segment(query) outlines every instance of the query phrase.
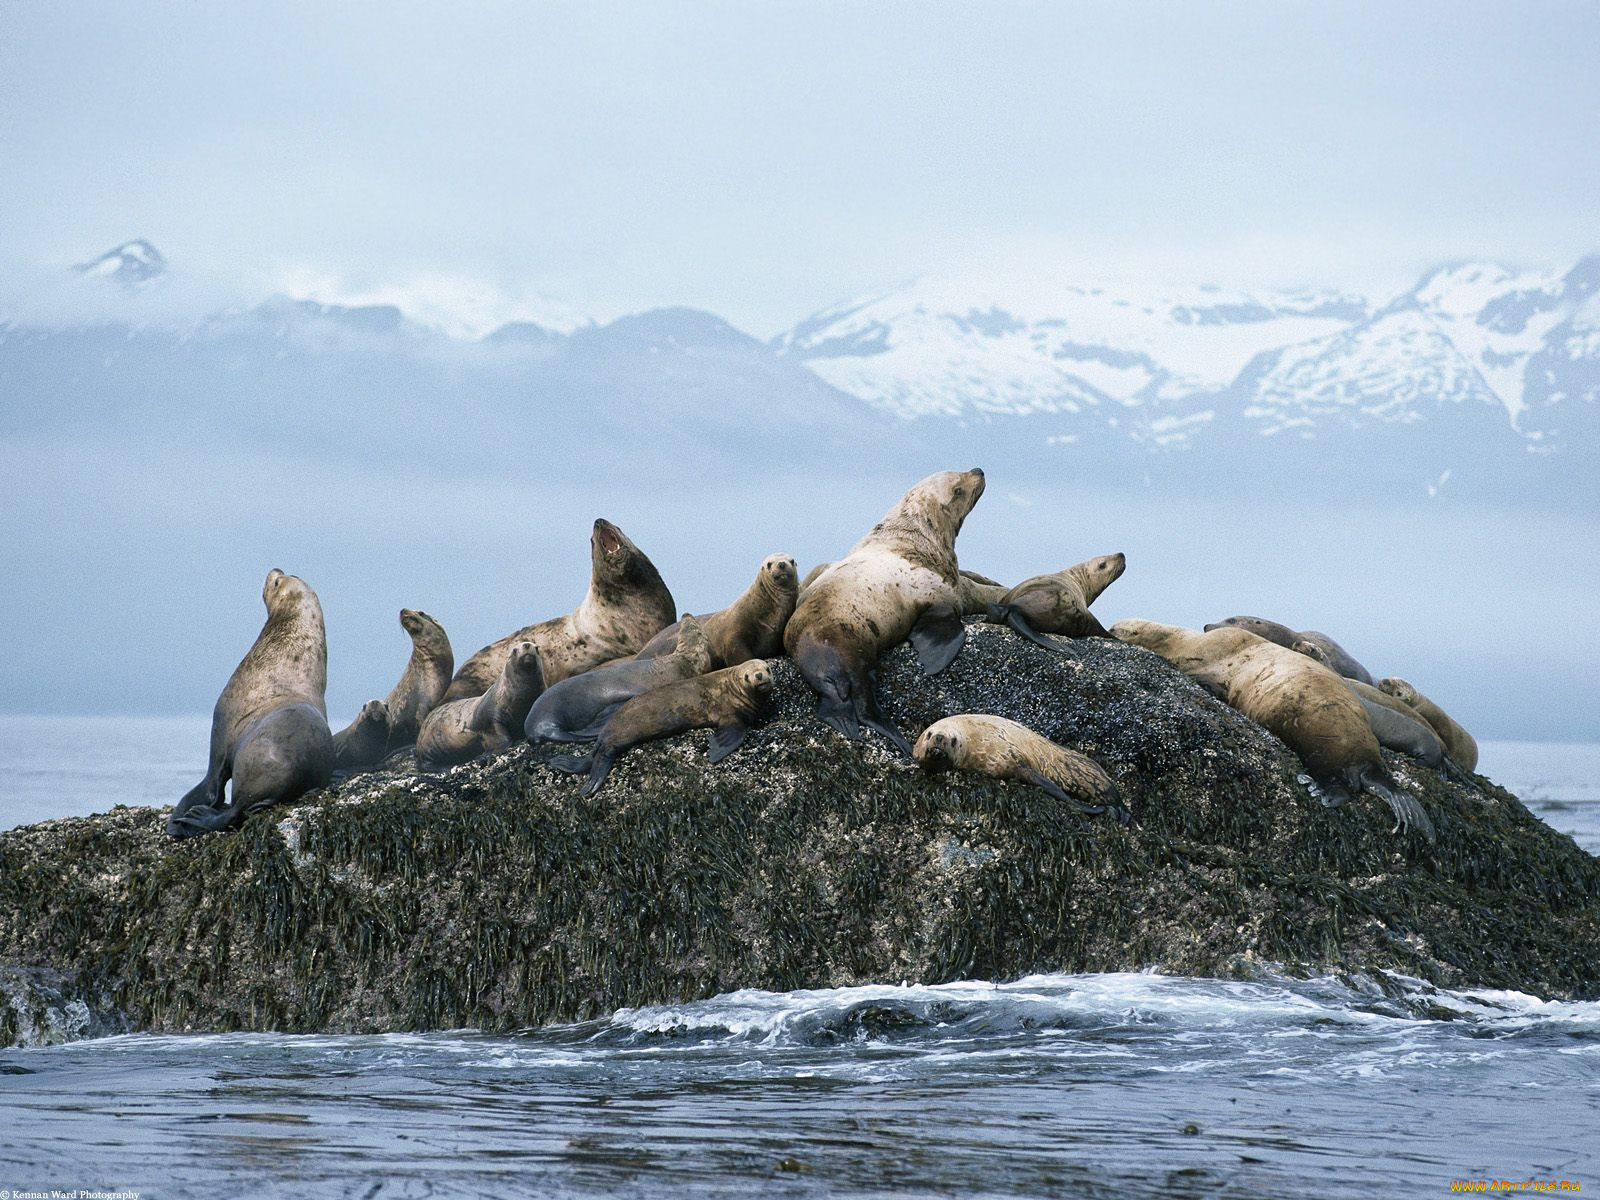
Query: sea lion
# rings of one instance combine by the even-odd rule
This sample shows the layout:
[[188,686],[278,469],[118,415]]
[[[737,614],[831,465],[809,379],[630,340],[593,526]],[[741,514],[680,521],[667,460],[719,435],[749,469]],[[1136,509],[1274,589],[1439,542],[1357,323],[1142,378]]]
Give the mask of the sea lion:
[[540,695],[528,713],[524,727],[528,741],[579,741],[595,739],[610,716],[630,699],[667,684],[702,675],[714,669],[714,654],[705,630],[698,620],[687,613],[676,626],[675,650],[657,657],[624,659],[560,681]]
[[580,794],[590,796],[601,786],[617,757],[633,746],[699,728],[711,728],[708,761],[715,765],[740,745],[772,688],[774,675],[766,660],[752,661],[660,687],[628,700],[606,721],[591,756],[569,755],[551,759],[547,765],[563,773],[588,775]]
[[958,567],[954,544],[963,522],[984,491],[984,472],[976,468],[965,472],[947,471],[930,476],[912,487],[849,553],[822,573],[802,595],[785,631],[785,646],[809,687],[819,696],[817,714],[849,739],[859,739],[862,725],[876,730],[909,757],[912,745],[881,713],[876,694],[876,665],[881,652],[909,638],[927,675],[941,672],[958,654],[966,638],[959,611]]
[[417,742],[417,762],[423,771],[435,771],[490,753],[498,753],[523,738],[524,723],[531,706],[544,688],[540,650],[531,642],[521,642],[511,648],[504,661],[500,676],[482,696],[443,701],[424,719]]
[[958,590],[960,598],[960,611],[963,616],[985,615],[990,605],[999,602],[1009,590],[1009,586],[965,568],[958,571]]
[[1017,722],[986,714],[963,714],[938,720],[924,730],[914,746],[914,758],[926,771],[938,773],[957,768],[1033,784],[1054,798],[1090,815],[1109,814],[1124,825],[1130,820],[1114,780],[1097,762],[1085,755],[1059,745]]
[[[773,554],[764,559],[753,581],[732,605],[713,613],[697,615],[713,652],[712,670],[728,667],[756,658],[772,658],[782,654],[784,629],[795,608],[798,591],[798,574],[795,559],[788,554]],[[679,625],[675,623],[659,631],[635,656],[640,660],[670,653],[676,647]]]
[[[1367,712],[1374,734],[1382,747],[1403,753],[1435,769],[1451,775],[1452,767],[1435,732],[1414,712],[1398,700],[1359,680],[1341,677]],[[1320,646],[1302,639],[1295,642],[1290,648],[1333,669],[1326,651]]]
[[1451,759],[1466,772],[1475,771],[1480,751],[1473,736],[1443,710],[1404,679],[1397,677],[1387,677],[1378,684],[1380,690],[1404,703],[1424,719],[1439,737]]
[[585,598],[575,612],[525,627],[477,651],[459,670],[443,697],[451,700],[483,694],[498,676],[511,647],[527,640],[540,650],[546,686],[616,658],[634,654],[677,615],[673,599],[652,562],[616,526],[602,519],[595,521],[591,541],[591,582]]
[[1223,627],[1242,628],[1278,645],[1290,648],[1298,641],[1304,640],[1323,649],[1327,655],[1326,662],[1335,672],[1345,677],[1357,679],[1370,685],[1374,682],[1370,672],[1331,637],[1317,631],[1295,631],[1280,623],[1253,616],[1236,616],[1204,626],[1205,633]]
[[233,672],[214,707],[208,770],[204,779],[177,802],[167,822],[167,833],[180,838],[229,827],[248,814],[273,804],[290,801],[328,782],[333,764],[333,747],[325,710],[327,647],[323,613],[316,593],[303,581],[276,568],[267,575],[261,594],[269,615],[254,644]]
[[1032,577],[1011,588],[996,602],[986,607],[986,617],[991,623],[1006,624],[1023,636],[1052,651],[1062,652],[1060,645],[1041,635],[1056,634],[1068,637],[1111,637],[1109,633],[1089,610],[1089,605],[1125,571],[1126,557],[1120,552],[1088,560],[1055,573]]
[[[453,673],[453,652],[447,635],[438,621],[423,611],[400,609],[399,620],[412,642],[412,652],[400,680],[383,701],[368,702],[351,726],[334,735],[337,768],[352,770],[373,766],[388,754],[414,745],[423,720],[444,694]],[[382,739],[377,735],[380,720],[382,727]]]
[[1431,842],[1435,836],[1431,820],[1416,801],[1402,792],[1385,766],[1366,711],[1342,678],[1318,661],[1237,627],[1227,625],[1202,632],[1143,620],[1123,620],[1111,627],[1113,637],[1155,652],[1214,695],[1279,737],[1299,756],[1331,806],[1339,805],[1364,788],[1382,797],[1392,808],[1400,829],[1417,829]]
[[336,769],[347,771],[359,770],[380,762],[387,753],[391,729],[389,713],[384,701],[372,700],[364,705],[353,722],[344,729],[333,735],[334,765]]

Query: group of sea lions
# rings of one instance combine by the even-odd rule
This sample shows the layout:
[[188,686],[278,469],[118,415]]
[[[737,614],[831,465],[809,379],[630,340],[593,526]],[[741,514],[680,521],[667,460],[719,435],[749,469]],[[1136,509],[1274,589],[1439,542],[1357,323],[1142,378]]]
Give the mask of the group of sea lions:
[[1403,679],[1379,682],[1330,637],[1253,617],[1233,617],[1199,631],[1137,619],[1103,627],[1089,607],[1126,569],[1123,554],[1105,555],[1010,587],[958,566],[955,538],[986,487],[983,471],[937,473],[914,485],[842,559],[817,566],[802,581],[791,555],[769,555],[744,593],[720,612],[677,617],[673,597],[648,557],[609,521],[593,525],[590,588],[575,612],[525,627],[477,651],[453,674],[451,643],[437,620],[406,608],[399,617],[414,646],[405,673],[385,700],[368,702],[350,727],[331,735],[325,716],[326,638],[318,596],[301,580],[273,569],[264,586],[267,623],[216,702],[207,777],[175,805],[167,829],[176,838],[231,827],[253,812],[329,783],[335,770],[358,772],[413,747],[419,768],[432,772],[509,748],[518,741],[595,742],[592,754],[555,756],[550,769],[585,776],[584,796],[600,788],[617,757],[634,745],[700,728],[711,729],[709,761],[714,764],[738,747],[774,686],[770,659],[787,654],[818,699],[817,716],[852,741],[871,728],[929,772],[963,769],[1026,782],[1087,813],[1130,819],[1112,777],[1095,761],[1006,718],[976,713],[947,716],[910,742],[879,707],[878,663],[885,650],[909,640],[925,674],[943,672],[965,644],[964,617],[981,616],[1055,652],[1064,650],[1055,638],[1110,637],[1153,651],[1215,696],[1278,736],[1301,758],[1325,803],[1338,806],[1365,789],[1389,803],[1401,828],[1434,839],[1433,823],[1384,766],[1380,744],[1455,774],[1475,768],[1478,748],[1468,732]]

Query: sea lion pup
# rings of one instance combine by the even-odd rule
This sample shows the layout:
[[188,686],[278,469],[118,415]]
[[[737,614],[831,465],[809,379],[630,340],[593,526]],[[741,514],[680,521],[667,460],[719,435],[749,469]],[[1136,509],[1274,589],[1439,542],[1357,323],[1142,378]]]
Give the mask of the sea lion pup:
[[[794,558],[786,554],[773,554],[763,560],[754,580],[733,604],[718,612],[697,615],[713,652],[712,669],[726,668],[755,658],[765,659],[780,656],[783,650],[783,631],[795,608],[798,592],[798,571]],[[641,660],[670,653],[676,647],[679,625],[675,623],[657,633],[635,656]]]
[[590,796],[602,785],[616,758],[635,745],[700,728],[711,728],[708,761],[715,765],[740,745],[773,686],[773,673],[767,661],[751,661],[657,688],[626,701],[605,724],[591,756],[569,755],[551,759],[547,765],[558,772],[588,775],[580,794]]
[[417,742],[417,763],[423,771],[435,771],[487,754],[500,752],[521,739],[527,714],[544,687],[540,650],[530,641],[516,644],[506,656],[500,676],[482,696],[442,701],[424,720]]
[[1304,641],[1320,647],[1326,654],[1325,664],[1343,677],[1357,679],[1370,685],[1375,681],[1366,668],[1328,635],[1315,631],[1295,631],[1282,624],[1254,616],[1235,616],[1205,626],[1203,631],[1208,632],[1223,627],[1242,628],[1278,645],[1290,648],[1298,641]]
[[938,773],[957,768],[1033,784],[1054,798],[1090,815],[1109,814],[1125,826],[1130,819],[1114,780],[1097,762],[1085,755],[1059,745],[1017,722],[986,714],[963,714],[938,720],[923,731],[914,748],[914,758],[927,772]]
[[[208,769],[205,778],[176,803],[167,823],[167,833],[179,838],[226,828],[256,810],[293,799],[330,781],[334,753],[325,710],[327,648],[323,614],[316,593],[301,580],[275,568],[267,576],[261,594],[269,615],[257,639],[228,680],[214,708]],[[223,789],[231,783],[229,800],[223,801]]]
[[1238,627],[1225,626],[1202,632],[1143,620],[1123,620],[1112,626],[1113,637],[1153,651],[1214,695],[1276,735],[1298,755],[1332,807],[1365,788],[1382,797],[1392,808],[1400,829],[1417,829],[1431,842],[1435,836],[1431,820],[1416,801],[1401,791],[1385,766],[1366,711],[1342,678],[1317,661]]
[[960,598],[960,611],[963,616],[986,615],[989,605],[998,603],[1010,589],[1005,585],[971,570],[961,569],[958,573],[958,590]]
[[383,700],[367,701],[351,725],[333,735],[334,769],[350,771],[369,767],[381,761],[387,753],[391,729],[388,711]]
[[539,696],[527,716],[524,727],[528,741],[582,741],[596,738],[608,719],[628,700],[661,686],[704,674],[714,669],[712,648],[704,628],[696,618],[686,614],[678,625],[674,651],[656,657],[623,659],[562,680]]
[[876,665],[881,652],[909,638],[927,675],[944,670],[959,652],[966,636],[959,612],[958,568],[954,544],[963,522],[984,491],[984,472],[976,468],[965,472],[947,471],[932,475],[913,486],[871,531],[842,559],[825,569],[802,595],[784,633],[785,648],[818,699],[817,716],[851,740],[860,739],[862,725],[876,730],[909,757],[913,747],[880,711],[876,694]]
[[1473,736],[1443,710],[1404,679],[1397,677],[1387,677],[1378,684],[1380,690],[1404,703],[1424,719],[1439,737],[1449,757],[1467,772],[1475,771],[1479,754],[1478,746]]
[[483,694],[498,676],[511,647],[528,640],[540,650],[546,686],[609,661],[636,653],[654,634],[674,620],[677,611],[671,594],[651,561],[613,523],[596,519],[591,538],[591,582],[584,600],[573,613],[528,626],[477,651],[459,670],[443,696],[447,701]]
[[1111,637],[1109,633],[1089,610],[1089,605],[1125,571],[1126,557],[1121,552],[1084,561],[1056,573],[1031,577],[1007,591],[998,602],[987,606],[986,614],[988,622],[1007,625],[1026,638],[1054,652],[1063,652],[1062,646],[1041,635],[1054,634],[1070,637]]

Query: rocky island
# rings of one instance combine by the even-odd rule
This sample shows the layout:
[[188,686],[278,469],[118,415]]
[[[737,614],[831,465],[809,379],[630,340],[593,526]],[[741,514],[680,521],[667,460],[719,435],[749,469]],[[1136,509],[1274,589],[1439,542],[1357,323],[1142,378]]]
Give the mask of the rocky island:
[[248,819],[238,832],[175,842],[163,833],[163,811],[127,807],[0,832],[0,1046],[124,1031],[388,1031],[469,1027],[505,1031],[748,987],[784,990],[895,981],[1001,980],[1031,973],[1137,970],[1242,978],[1273,972],[1412,976],[1441,986],[1519,989],[1549,998],[1600,998],[1600,861],[1536,818],[1513,796],[1480,776],[1463,785],[1386,750],[1388,765],[1437,826],[1437,844],[1392,831],[1391,810],[1374,795],[1328,810],[1306,788],[1300,762],[1283,744],[1147,651],[1109,640],[1079,640],[1057,655],[996,626],[970,625],[967,645],[946,673],[926,679],[906,645],[884,656],[881,691],[888,716],[910,734],[946,714],[984,711],[1013,719],[1093,756],[1113,774],[1134,817],[1131,827],[1081,816],[1025,785],[958,773],[929,777],[876,741],[848,743],[813,717],[814,699],[788,661],[778,659],[770,716],[728,760],[709,768],[702,732],[630,751],[593,798],[543,764],[563,747],[529,745],[437,775],[419,775],[409,757]]

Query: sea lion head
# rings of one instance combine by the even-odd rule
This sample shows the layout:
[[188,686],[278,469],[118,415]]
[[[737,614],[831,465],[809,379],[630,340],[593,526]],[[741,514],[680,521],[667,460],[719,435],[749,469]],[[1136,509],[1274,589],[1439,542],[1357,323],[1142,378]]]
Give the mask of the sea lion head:
[[1080,564],[1086,603],[1091,603],[1124,573],[1126,565],[1125,553],[1118,552],[1092,559]]
[[591,538],[591,556],[593,583],[596,591],[603,596],[612,596],[640,591],[644,589],[665,587],[658,572],[647,556],[615,525],[604,519],[596,519]]
[[674,655],[689,663],[695,675],[704,675],[712,670],[715,657],[714,651],[702,625],[693,615],[685,613],[681,616]]
[[938,721],[926,728],[919,737],[913,749],[913,758],[926,771],[937,774],[952,770],[959,761],[962,750],[962,737],[953,725],[946,721]]
[[1129,644],[1143,647],[1160,653],[1161,648],[1171,641],[1173,634],[1183,632],[1180,628],[1146,620],[1133,618],[1120,620],[1109,629],[1113,637]]
[[941,541],[952,547],[964,520],[983,493],[985,482],[984,472],[979,467],[966,471],[944,471],[927,477],[908,490],[878,529],[913,527],[934,535]]
[[1414,705],[1418,702],[1419,694],[1413,685],[1399,677],[1387,677],[1379,681],[1378,686],[1380,690],[1408,705]]
[[435,618],[421,610],[401,609],[399,619],[403,628],[417,646],[431,652],[448,652],[450,648],[448,639],[443,628]]
[[1297,639],[1289,648],[1304,656],[1314,660],[1329,668],[1334,669],[1333,665],[1327,652],[1318,644],[1304,639]]
[[797,563],[793,556],[786,554],[773,554],[764,559],[759,570],[759,576],[765,586],[781,594],[792,595],[798,591],[798,572]]
[[769,695],[773,687],[774,677],[770,663],[760,659],[752,659],[736,668],[738,682],[755,695],[762,697]]
[[514,678],[525,680],[535,676],[542,677],[542,663],[538,648],[531,642],[521,642],[514,647],[508,657],[505,670],[508,678]]
[[275,615],[292,610],[297,607],[309,596],[313,595],[310,588],[300,579],[274,567],[266,577],[263,587],[262,597],[269,614]]

